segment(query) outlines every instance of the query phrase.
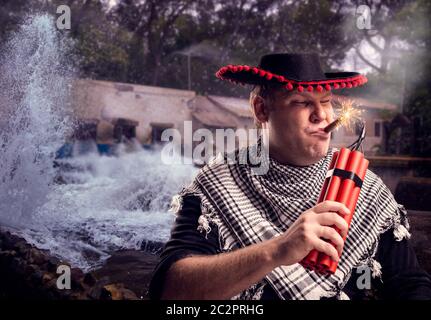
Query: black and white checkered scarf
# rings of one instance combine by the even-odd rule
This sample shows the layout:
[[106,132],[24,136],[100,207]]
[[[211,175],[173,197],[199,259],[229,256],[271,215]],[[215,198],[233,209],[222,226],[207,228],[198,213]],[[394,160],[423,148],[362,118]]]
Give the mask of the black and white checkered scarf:
[[[330,149],[325,157],[313,165],[302,167],[284,165],[269,157],[265,157],[269,164],[269,171],[263,175],[252,174],[252,167],[247,164],[226,164],[226,157],[220,156],[200,170],[191,185],[183,189],[179,196],[190,194],[200,195],[202,212],[199,229],[209,232],[211,222],[218,224],[221,245],[227,251],[247,246],[267,240],[286,231],[299,215],[316,204],[334,149]],[[367,171],[353,218],[336,273],[332,275],[322,275],[304,268],[298,263],[288,266],[276,267],[265,279],[282,299],[319,299],[323,297],[331,297],[344,298],[342,290],[350,276],[353,268],[365,265],[373,266],[378,275],[379,264],[372,259],[376,252],[380,235],[390,228],[394,228],[394,235],[397,240],[409,235],[406,211],[403,206],[397,203],[389,190],[378,176],[371,171]],[[237,160],[252,154],[259,154],[259,141],[258,144],[234,152]]]

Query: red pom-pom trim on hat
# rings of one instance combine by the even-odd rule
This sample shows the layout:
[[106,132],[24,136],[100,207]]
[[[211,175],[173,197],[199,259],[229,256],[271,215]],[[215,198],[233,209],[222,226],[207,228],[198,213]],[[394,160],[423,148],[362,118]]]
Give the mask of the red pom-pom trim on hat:
[[328,91],[332,89],[349,88],[360,86],[368,82],[368,79],[362,75],[357,75],[349,78],[339,79],[331,79],[311,81],[297,81],[288,79],[281,75],[277,75],[265,70],[255,67],[244,65],[228,65],[219,69],[215,74],[215,76],[223,80],[227,80],[233,83],[242,84],[248,84],[236,78],[236,76],[230,76],[229,73],[250,72],[269,81],[277,81],[285,85],[288,90],[292,90],[296,86],[299,92],[301,92],[305,89],[310,92],[315,90],[321,93],[323,89]]

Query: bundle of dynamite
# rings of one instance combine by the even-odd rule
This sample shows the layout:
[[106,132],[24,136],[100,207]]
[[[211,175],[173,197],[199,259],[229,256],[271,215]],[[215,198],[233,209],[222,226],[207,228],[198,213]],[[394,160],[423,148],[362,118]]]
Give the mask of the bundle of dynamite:
[[[317,203],[328,200],[336,201],[345,204],[351,213],[342,217],[347,221],[349,228],[353,217],[356,205],[364,178],[368,167],[369,161],[365,159],[362,151],[362,143],[365,137],[365,127],[364,122],[360,121],[360,110],[354,108],[353,101],[348,100],[341,102],[341,115],[324,129],[327,133],[341,126],[345,126],[348,128],[355,122],[361,126],[361,132],[358,138],[353,144],[346,148],[342,148],[338,151],[334,153]],[[339,264],[327,255],[316,250],[312,250],[301,262],[301,265],[307,268],[323,274],[334,274]],[[333,227],[340,232],[335,226]],[[346,240],[347,236],[342,239]]]

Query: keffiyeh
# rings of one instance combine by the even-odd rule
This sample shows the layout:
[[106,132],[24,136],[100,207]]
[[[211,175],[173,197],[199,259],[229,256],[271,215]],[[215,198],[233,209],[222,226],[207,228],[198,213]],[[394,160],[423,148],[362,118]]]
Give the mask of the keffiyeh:
[[[224,251],[230,251],[267,240],[284,233],[303,212],[315,206],[335,149],[330,149],[324,158],[316,163],[305,167],[299,167],[281,164],[262,152],[260,138],[257,144],[236,151],[232,154],[223,156],[219,155],[216,159],[201,169],[192,183],[180,192],[181,197],[191,194],[197,195],[201,198],[202,220],[206,222],[201,231],[210,232],[209,221],[216,224],[219,229],[220,244]],[[360,193],[357,205],[336,273],[332,275],[322,275],[304,268],[298,263],[288,266],[279,266],[264,278],[282,299],[319,299],[323,297],[334,297],[345,298],[342,290],[351,275],[352,269],[364,265],[374,265],[373,257],[376,252],[380,235],[391,228],[405,236],[409,236],[408,225],[405,208],[397,203],[389,190],[378,176],[368,170]],[[254,174],[252,165],[242,160],[262,154],[261,161],[266,161],[269,169],[266,174],[258,175]],[[228,163],[227,157],[236,159],[235,163]],[[257,283],[252,288],[262,288]],[[396,240],[402,240],[401,235]]]

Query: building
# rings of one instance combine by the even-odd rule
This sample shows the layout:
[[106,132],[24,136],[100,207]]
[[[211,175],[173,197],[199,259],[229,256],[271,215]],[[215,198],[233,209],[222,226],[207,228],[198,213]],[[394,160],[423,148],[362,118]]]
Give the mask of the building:
[[[188,144],[191,139],[184,139],[188,134],[195,133],[200,129],[207,129],[199,132],[205,135],[205,131],[215,136],[218,129],[230,129],[234,131],[241,128],[248,130],[254,128],[254,123],[248,100],[236,98],[210,95],[205,97],[191,91],[93,80],[82,79],[75,81],[74,90],[74,110],[77,117],[81,119],[98,119],[97,134],[98,143],[113,143],[119,140],[118,131],[114,132],[115,123],[119,118],[132,121],[134,134],[142,144],[155,144],[163,142],[163,132],[167,129],[177,129],[183,138],[182,144]],[[377,152],[383,137],[383,123],[386,112],[397,112],[397,106],[388,103],[372,101],[361,98],[348,97],[355,101],[360,108],[364,110],[363,117],[366,123],[367,137],[364,144],[365,153],[372,154]],[[357,133],[340,128],[332,136],[332,144],[337,147],[347,146],[356,139]],[[250,136],[238,135],[235,140],[238,146],[250,141]],[[193,147],[205,139],[196,135],[195,140],[191,142]],[[213,152],[222,151],[217,149],[215,142],[207,139],[206,143],[212,145]],[[335,95],[335,99],[343,100],[347,97]]]

